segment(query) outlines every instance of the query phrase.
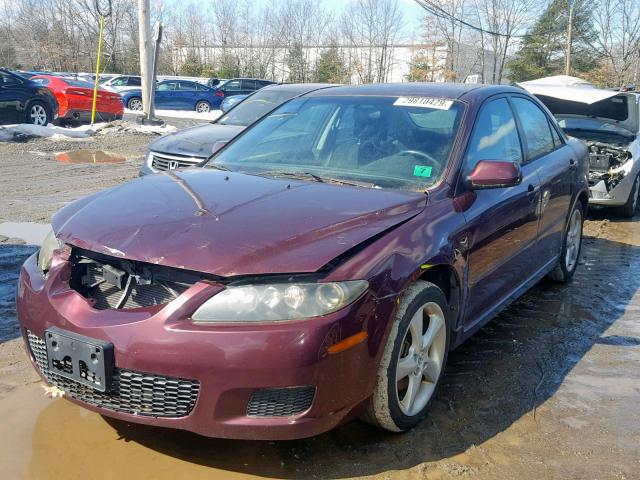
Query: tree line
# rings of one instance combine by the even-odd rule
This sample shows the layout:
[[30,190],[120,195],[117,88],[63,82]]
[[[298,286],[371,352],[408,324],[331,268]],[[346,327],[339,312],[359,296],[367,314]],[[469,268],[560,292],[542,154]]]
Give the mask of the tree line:
[[[301,82],[367,83],[389,81],[391,70],[401,61],[409,64],[406,80],[421,81],[435,80],[464,81],[474,71],[482,84],[524,80],[563,73],[567,51],[570,2],[573,2],[572,31],[572,74],[585,77],[602,86],[611,86],[640,80],[640,0],[417,0],[425,5],[424,16],[417,31],[407,31],[408,20],[396,0],[353,0],[345,3],[342,12],[330,10],[319,0],[211,0],[171,2],[153,0],[151,21],[161,21],[165,27],[158,73],[227,78],[242,76]],[[95,69],[99,17],[93,0],[0,0],[0,65],[18,69],[89,72]],[[112,14],[105,21],[103,53],[104,71],[114,73],[139,73],[137,6],[136,0],[112,0]],[[412,45],[410,58],[398,59],[397,48],[399,44]]]

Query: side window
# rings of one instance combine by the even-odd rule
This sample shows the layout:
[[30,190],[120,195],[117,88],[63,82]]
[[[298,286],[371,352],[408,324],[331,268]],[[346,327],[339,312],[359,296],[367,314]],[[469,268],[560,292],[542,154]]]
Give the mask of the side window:
[[182,91],[192,91],[196,90],[196,88],[195,84],[191,82],[181,81],[182,82],[178,82],[178,89]]
[[10,75],[0,72],[0,82],[4,85],[16,85],[20,83],[17,79]]
[[242,86],[242,90],[256,90],[256,84],[255,80],[242,80],[241,82]]
[[158,85],[156,90],[159,91],[171,91],[176,89],[176,82],[166,82],[168,83],[163,83]]
[[114,86],[126,86],[127,84],[128,77],[122,77],[117,79],[111,84]]
[[508,102],[504,97],[493,101],[484,106],[477,118],[473,133],[471,137],[467,152],[465,169],[470,172],[480,160],[522,162],[522,152],[514,116]]
[[226,92],[240,91],[240,80],[232,80],[226,83],[225,83],[223,87],[221,88]]
[[553,151],[555,147],[549,123],[547,117],[539,107],[529,100],[520,97],[516,97],[511,99],[515,110],[520,120],[522,127],[526,145],[527,155],[529,160],[537,158]]
[[45,78],[35,78],[37,79],[32,79],[32,81],[40,85],[46,86],[47,85],[50,83],[50,80]]
[[550,123],[550,130],[551,130],[555,148],[559,148],[563,146],[565,144],[564,143],[559,134],[556,128],[555,128]]
[[129,86],[141,86],[141,78],[137,77],[129,77],[127,84]]

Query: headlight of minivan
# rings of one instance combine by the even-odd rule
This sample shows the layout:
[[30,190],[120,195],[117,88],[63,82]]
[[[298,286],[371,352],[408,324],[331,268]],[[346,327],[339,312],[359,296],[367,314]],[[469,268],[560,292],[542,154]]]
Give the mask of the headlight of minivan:
[[37,260],[37,264],[40,270],[44,274],[46,274],[50,268],[53,257],[54,251],[63,247],[64,243],[57,239],[52,229],[45,238],[38,253]]
[[211,322],[226,323],[283,321],[322,316],[336,311],[355,301],[368,287],[368,282],[364,280],[328,283],[288,283],[261,285],[230,286],[209,299],[192,315],[192,320],[197,323],[207,323]]

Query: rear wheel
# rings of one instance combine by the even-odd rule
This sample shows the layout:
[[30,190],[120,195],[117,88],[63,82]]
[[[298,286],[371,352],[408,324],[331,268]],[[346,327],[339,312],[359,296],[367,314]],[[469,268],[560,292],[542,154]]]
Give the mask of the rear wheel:
[[206,113],[210,112],[211,108],[211,106],[208,102],[204,101],[199,101],[196,105],[195,110],[199,113]]
[[621,208],[621,215],[627,218],[632,218],[636,214],[638,207],[640,192],[640,173],[635,179],[635,180],[628,198],[625,204]]
[[142,100],[141,98],[137,97],[133,97],[128,100],[127,104],[127,108],[131,110],[137,111],[141,111],[143,109]]
[[378,373],[378,380],[367,413],[363,419],[368,422],[387,430],[398,432],[408,430],[420,422],[426,415],[440,383],[447,357],[449,345],[449,332],[447,316],[448,306],[443,292],[435,285],[429,282],[417,281],[406,293],[401,302],[384,351]]
[[40,126],[45,126],[49,123],[50,117],[47,107],[41,102],[32,102],[27,109],[26,122],[27,123]]
[[570,281],[574,274],[578,264],[581,251],[583,227],[583,207],[581,202],[577,201],[570,215],[565,231],[560,257],[557,264],[549,274],[549,278],[555,281],[564,283]]

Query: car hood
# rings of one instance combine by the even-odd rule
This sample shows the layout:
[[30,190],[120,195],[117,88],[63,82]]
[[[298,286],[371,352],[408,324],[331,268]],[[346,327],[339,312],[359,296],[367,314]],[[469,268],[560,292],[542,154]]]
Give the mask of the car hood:
[[59,239],[77,247],[121,258],[202,272],[225,277],[241,275],[315,272],[333,259],[372,237],[418,214],[426,207],[427,198],[423,193],[363,188],[293,180],[275,179],[209,169],[191,169],[186,171],[166,172],[141,178],[74,202],[53,215],[52,226]]
[[521,83],[519,85],[538,97],[549,109],[556,116],[583,118],[595,118],[615,123],[633,134],[637,134],[639,129],[639,109],[638,104],[640,96],[634,94],[596,88],[584,81],[579,81],[573,77],[558,76]]
[[150,150],[163,153],[200,157],[204,158],[208,157],[221,146],[218,142],[226,142],[238,135],[246,127],[240,126],[213,124],[204,124],[195,126],[170,134],[163,136],[152,142],[149,146]]

